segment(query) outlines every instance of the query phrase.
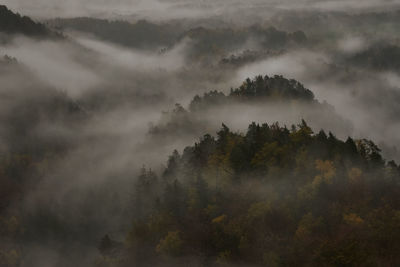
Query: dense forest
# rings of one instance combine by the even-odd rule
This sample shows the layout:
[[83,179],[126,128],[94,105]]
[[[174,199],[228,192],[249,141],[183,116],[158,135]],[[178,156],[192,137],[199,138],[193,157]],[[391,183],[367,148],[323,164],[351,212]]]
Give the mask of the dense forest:
[[[112,21],[89,18],[75,18],[73,19],[59,19],[48,21],[47,24],[60,30],[67,29],[90,33],[106,41],[114,42],[121,45],[142,49],[160,48],[171,46],[178,37],[180,30],[174,25],[158,25],[142,19],[134,24],[124,21]],[[140,39],[136,37],[140,35]]]
[[215,29],[203,27],[188,28],[185,24],[174,23],[166,24],[155,24],[144,20],[140,20],[134,23],[130,23],[125,21],[115,21],[101,20],[89,18],[75,18],[73,19],[59,19],[48,21],[48,25],[57,29],[61,29],[74,30],[92,34],[103,40],[129,47],[145,49],[158,49],[165,52],[166,49],[170,49],[182,42],[187,41],[193,43],[193,47],[188,52],[188,59],[195,61],[201,60],[205,63],[212,62],[217,58],[230,55],[245,44],[249,42],[253,42],[252,49],[263,52],[281,50],[291,46],[299,46],[307,44],[307,38],[304,32],[300,31],[295,31],[290,33],[278,30],[273,27],[264,27],[257,25],[236,29],[228,28],[223,28]]
[[400,69],[399,61],[400,59],[400,47],[396,45],[390,44],[376,44],[368,49],[357,54],[350,58],[350,62],[358,65],[367,67],[373,69],[388,71],[393,71],[398,72]]
[[45,36],[49,34],[48,30],[43,24],[34,22],[32,19],[26,16],[22,16],[18,14],[16,14],[11,11],[4,5],[0,5],[0,32],[10,34],[22,34],[30,36]]
[[[235,117],[230,114],[226,117],[219,114],[225,110],[235,110],[235,107],[246,108],[246,105],[250,106],[266,116],[271,112],[293,113],[298,117],[313,121],[314,124],[320,128],[327,128],[331,124],[335,124],[337,130],[342,134],[349,135],[352,130],[352,126],[350,122],[338,115],[332,106],[325,102],[321,103],[315,99],[314,93],[297,81],[292,79],[287,79],[282,76],[276,75],[272,77],[264,76],[258,76],[253,79],[247,78],[240,87],[233,89],[226,95],[222,92],[216,90],[204,93],[203,96],[196,95],[190,102],[187,109],[177,103],[172,111],[163,113],[162,117],[158,123],[150,127],[149,134],[154,138],[158,137],[162,140],[169,138],[181,138],[189,134],[194,135],[194,138],[211,130],[217,130],[218,124],[210,128],[215,117],[222,116],[223,121],[230,121],[230,117]],[[278,104],[285,106],[284,111],[275,110],[271,107]],[[318,118],[314,115],[318,113]]]
[[297,1],[157,0],[146,1],[48,0],[4,0],[0,8],[0,267],[40,267],[255,266],[279,267],[294,266],[356,267],[361,266],[400,266],[400,79],[400,5],[394,1],[301,0]]
[[399,190],[400,168],[393,162],[385,162],[381,157],[379,148],[369,140],[354,140],[349,137],[346,141],[339,140],[331,133],[327,134],[322,130],[315,134],[303,120],[299,125],[288,128],[273,124],[251,124],[245,134],[231,132],[225,124],[215,137],[207,134],[192,146],[185,148],[181,155],[176,150],[169,158],[167,166],[159,178],[151,169],[143,168],[135,184],[131,211],[134,215],[134,223],[123,245],[106,235],[100,242],[99,249],[103,256],[97,266],[128,266],[135,264],[142,266],[178,266],[196,265],[215,266],[237,264],[264,266],[393,266],[400,264],[399,251]]

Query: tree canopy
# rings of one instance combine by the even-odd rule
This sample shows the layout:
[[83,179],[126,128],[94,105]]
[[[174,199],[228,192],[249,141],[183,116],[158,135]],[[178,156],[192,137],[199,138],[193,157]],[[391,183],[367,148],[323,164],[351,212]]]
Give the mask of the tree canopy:
[[350,137],[344,142],[331,133],[320,132],[314,133],[304,120],[299,124],[288,128],[277,123],[271,125],[251,123],[245,134],[233,132],[224,124],[215,136],[207,134],[192,146],[186,147],[181,155],[176,151],[172,154],[162,175],[157,180],[152,172],[143,171],[138,182],[147,188],[142,200],[153,208],[132,210],[134,217],[132,229],[127,238],[127,244],[120,256],[112,258],[117,266],[135,263],[142,266],[162,264],[176,266],[195,263],[208,266],[241,264],[260,266],[370,266],[384,265],[393,266],[400,264],[399,198],[400,188],[400,168],[395,162],[385,162],[378,147],[370,140],[354,140]]
[[50,32],[43,24],[34,22],[32,19],[26,16],[22,16],[17,13],[14,13],[5,6],[0,4],[0,32],[11,34],[23,34],[29,36],[46,36],[50,34]]

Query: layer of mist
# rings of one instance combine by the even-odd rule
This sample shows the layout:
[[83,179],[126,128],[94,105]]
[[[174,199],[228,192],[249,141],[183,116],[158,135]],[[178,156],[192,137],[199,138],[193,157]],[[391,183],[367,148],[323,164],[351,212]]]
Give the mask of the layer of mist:
[[[400,161],[400,155],[397,149],[400,145],[400,73],[398,63],[400,59],[400,4],[397,0],[368,1],[264,1],[258,0],[244,1],[116,0],[110,1],[4,0],[9,9],[0,14],[0,227],[8,229],[0,232],[0,265],[37,267],[58,266],[93,266],[99,257],[98,243],[106,233],[124,244],[135,219],[132,206],[138,174],[143,166],[159,174],[166,170],[169,156],[175,149],[181,153],[205,134],[215,134],[224,123],[235,133],[244,133],[251,122],[291,127],[304,119],[316,134],[321,129],[344,140],[350,135],[356,140],[372,140],[379,146],[386,161]],[[190,108],[193,100],[212,92],[219,92],[226,100],[232,91],[258,75],[297,80],[313,93],[312,101],[256,97],[252,100],[238,98],[227,103],[216,103],[195,111]],[[9,12],[29,15],[34,19],[13,15]]]

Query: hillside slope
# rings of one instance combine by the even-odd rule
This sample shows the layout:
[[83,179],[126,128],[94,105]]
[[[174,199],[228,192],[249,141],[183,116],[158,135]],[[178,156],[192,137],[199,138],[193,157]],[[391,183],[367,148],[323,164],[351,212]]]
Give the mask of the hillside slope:
[[26,16],[22,16],[18,13],[14,13],[5,6],[0,4],[0,32],[8,34],[21,34],[33,37],[34,36],[46,36],[50,34],[50,31],[43,24],[35,22],[30,18]]

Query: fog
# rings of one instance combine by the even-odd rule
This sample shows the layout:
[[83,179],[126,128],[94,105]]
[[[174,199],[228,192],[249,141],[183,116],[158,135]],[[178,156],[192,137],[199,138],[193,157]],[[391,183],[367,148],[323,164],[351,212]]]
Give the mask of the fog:
[[252,0],[244,2],[236,0],[232,1],[220,0],[216,1],[204,0],[200,2],[191,0],[115,0],[111,1],[95,0],[82,1],[78,0],[63,1],[59,0],[34,0],[30,1],[18,0],[4,0],[3,3],[18,12],[39,18],[48,18],[50,13],[52,17],[77,17],[81,16],[112,17],[131,15],[140,18],[152,18],[157,20],[191,18],[203,18],[215,15],[221,16],[226,16],[240,12],[247,14],[254,13],[258,15],[265,13],[270,15],[277,11],[288,10],[311,11],[309,10],[324,11],[351,11],[388,10],[399,7],[400,3],[396,0],[380,0],[382,1],[370,0],[359,1],[353,0],[331,0],[327,1],[313,0],[290,1],[264,0]]
[[[176,149],[181,152],[205,134],[215,134],[223,123],[236,132],[245,132],[250,122],[287,125],[298,124],[304,118],[316,133],[322,129],[344,139],[350,135],[356,138],[366,138],[382,144],[383,152],[390,159],[400,160],[400,156],[393,147],[400,147],[400,78],[398,70],[371,69],[352,63],[352,56],[369,49],[376,42],[365,33],[358,34],[344,28],[341,36],[328,40],[314,34],[304,46],[290,43],[279,49],[269,48],[259,40],[249,39],[240,47],[210,49],[193,58],[191,53],[197,49],[197,41],[183,31],[172,46],[166,47],[162,45],[150,51],[120,45],[115,42],[102,40],[93,34],[71,30],[51,29],[62,33],[63,38],[32,38],[19,34],[7,36],[9,42],[0,44],[0,58],[6,55],[16,59],[0,60],[1,105],[0,110],[0,150],[4,155],[31,154],[40,159],[38,165],[45,169],[33,187],[8,208],[21,214],[21,223],[28,225],[29,241],[21,245],[24,249],[24,260],[20,266],[42,267],[53,266],[90,266],[98,256],[97,245],[101,237],[108,233],[123,243],[130,228],[133,215],[128,212],[134,184],[141,167],[146,166],[161,174],[164,169],[169,155]],[[220,17],[235,32],[247,31],[236,26],[247,24],[236,14],[254,15],[255,20],[266,11],[265,16],[258,24],[272,26],[273,18],[288,11],[322,14],[333,12],[383,12],[400,7],[399,0],[333,1],[304,0],[300,1],[231,1],[113,0],[64,1],[54,0],[6,0],[2,2],[16,12],[32,16],[38,21],[61,17],[75,18],[83,16],[129,20],[133,22],[143,18],[153,22],[182,20],[185,26],[195,24],[203,19]],[[164,126],[173,120],[171,113],[177,102],[187,109],[193,97],[216,89],[229,95],[230,89],[239,87],[246,78],[253,78],[258,75],[282,75],[289,79],[296,79],[315,94],[316,104],[285,102],[235,103],[217,106],[188,115],[196,129],[177,128],[161,136],[151,135],[153,126]],[[221,60],[250,50],[263,55],[237,65],[222,65]],[[60,228],[51,225],[41,225],[41,217],[52,218]],[[298,28],[307,35],[314,30],[298,24]]]
[[[398,120],[393,114],[399,96],[398,92],[399,88],[398,75],[392,72],[379,72],[361,69],[350,71],[345,67],[340,70],[332,71],[332,67],[335,63],[332,56],[325,53],[303,50],[290,52],[280,56],[245,66],[237,71],[239,80],[256,75],[261,72],[271,75],[277,74],[296,79],[305,83],[315,94],[320,101],[327,101],[334,106],[337,113],[344,118],[350,120],[355,130],[352,134],[359,137],[365,136],[378,142],[387,142],[398,147],[400,143],[397,137],[399,135]],[[363,42],[356,37],[352,39],[348,38],[339,41],[337,49],[346,53],[355,53],[367,48],[369,43]],[[386,100],[375,101],[379,90],[379,96]]]

